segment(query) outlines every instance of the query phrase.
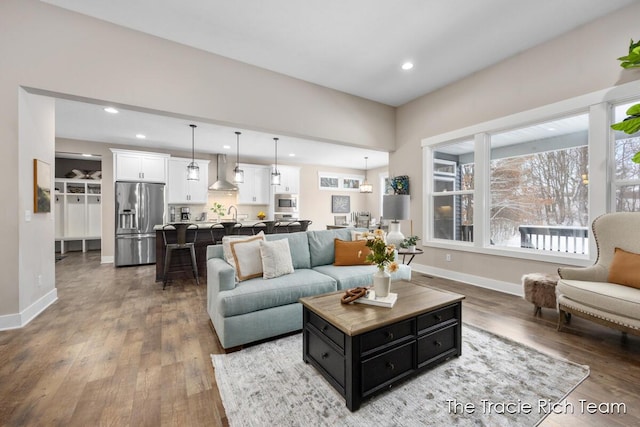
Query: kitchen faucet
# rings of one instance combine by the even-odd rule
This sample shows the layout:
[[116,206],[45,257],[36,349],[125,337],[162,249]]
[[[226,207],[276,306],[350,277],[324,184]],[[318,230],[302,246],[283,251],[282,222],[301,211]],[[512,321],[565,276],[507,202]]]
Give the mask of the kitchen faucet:
[[228,216],[231,212],[232,207],[234,211],[233,219],[236,223],[237,221],[237,209],[234,205],[230,205],[228,209],[227,214]]

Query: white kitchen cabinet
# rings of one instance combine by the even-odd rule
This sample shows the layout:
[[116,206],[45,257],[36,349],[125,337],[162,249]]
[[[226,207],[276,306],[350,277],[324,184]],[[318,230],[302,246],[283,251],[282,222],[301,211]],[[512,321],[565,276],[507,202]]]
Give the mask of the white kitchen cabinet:
[[118,150],[112,149],[114,156],[114,175],[116,181],[152,182],[163,183],[167,183],[167,161],[169,156],[164,154],[147,152],[141,152],[125,150]]
[[238,204],[252,205],[265,205],[269,204],[270,169],[269,166],[262,165],[240,164],[240,168],[244,171],[244,183],[237,184],[238,188]]
[[295,194],[299,194],[300,190],[300,168],[293,166],[277,166],[281,174],[281,185],[274,186],[273,193],[275,194],[284,193]]
[[167,204],[206,204],[208,200],[208,176],[209,160],[194,159],[198,165],[200,177],[199,181],[187,180],[187,166],[191,163],[191,159],[171,157],[168,162],[167,199]]
[[59,252],[65,254],[67,242],[78,241],[82,243],[82,251],[87,252],[89,241],[100,241],[101,237],[101,181],[92,180],[66,179],[56,178],[55,183],[54,214],[55,220],[55,239],[59,246]]

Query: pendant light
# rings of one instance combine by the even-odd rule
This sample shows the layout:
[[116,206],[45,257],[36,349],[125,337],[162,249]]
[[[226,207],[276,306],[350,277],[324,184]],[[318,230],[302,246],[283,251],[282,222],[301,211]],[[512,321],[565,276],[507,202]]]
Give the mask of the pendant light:
[[187,180],[199,181],[199,167],[194,158],[194,130],[197,126],[193,124],[188,125],[192,128],[192,160],[187,167]]
[[271,174],[271,185],[280,185],[281,183],[281,175],[278,169],[277,164],[277,146],[279,138],[275,137],[274,136],[275,146],[275,164],[273,172]]
[[365,156],[365,176],[364,181],[360,184],[359,189],[360,193],[371,193],[373,192],[373,188],[372,184],[368,183],[367,180],[367,161],[368,157]]
[[237,184],[240,183],[244,183],[244,171],[240,169],[239,164],[239,137],[241,134],[241,132],[237,131],[235,133],[237,136],[237,158],[236,165],[233,171],[234,175],[233,182]]

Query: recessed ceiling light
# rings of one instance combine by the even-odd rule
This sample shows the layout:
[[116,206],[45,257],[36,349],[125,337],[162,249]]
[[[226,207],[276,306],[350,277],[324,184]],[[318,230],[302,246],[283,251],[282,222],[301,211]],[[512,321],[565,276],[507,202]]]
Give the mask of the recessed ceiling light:
[[136,138],[141,139],[146,139],[146,135],[142,134],[136,134]]
[[223,148],[225,149],[229,149],[232,148],[228,145],[224,145]]
[[289,157],[295,157],[295,153],[289,153]]
[[401,68],[404,70],[409,70],[413,68],[414,66],[414,64],[410,62],[406,62],[402,64]]
[[106,107],[105,106],[104,111],[111,114],[117,114],[119,111],[116,109],[112,107]]

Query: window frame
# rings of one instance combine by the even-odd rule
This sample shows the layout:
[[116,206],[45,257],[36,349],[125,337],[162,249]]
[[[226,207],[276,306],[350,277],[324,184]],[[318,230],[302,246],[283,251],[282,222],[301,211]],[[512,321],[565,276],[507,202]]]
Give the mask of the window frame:
[[[632,102],[640,96],[639,82],[633,82],[591,93],[438,135],[422,139],[423,161],[422,165],[423,175],[423,246],[437,248],[580,266],[586,266],[594,263],[597,252],[594,239],[589,239],[589,255],[552,252],[533,251],[528,249],[491,246],[489,221],[490,197],[490,134],[498,133],[579,114],[588,113],[589,187],[589,224],[598,216],[614,209],[613,179],[615,168],[613,132],[610,127],[613,119],[613,106],[626,102]],[[474,191],[474,242],[467,242],[433,238],[433,153],[439,145],[474,140]]]

